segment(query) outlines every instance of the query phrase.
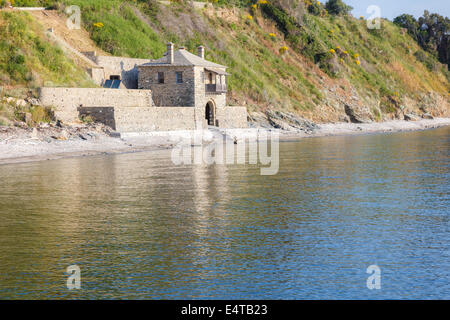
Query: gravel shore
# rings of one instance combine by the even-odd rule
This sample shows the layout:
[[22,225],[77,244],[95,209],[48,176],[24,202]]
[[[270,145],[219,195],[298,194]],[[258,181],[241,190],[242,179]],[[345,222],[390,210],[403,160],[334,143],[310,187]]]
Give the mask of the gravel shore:
[[[31,129],[23,127],[0,127],[0,164],[6,164],[57,159],[66,157],[89,156],[93,155],[138,152],[172,148],[182,139],[190,136],[193,132],[183,131],[146,133],[147,134],[127,134],[119,137],[107,127],[98,124],[92,125],[61,126],[54,124]],[[280,140],[296,139],[308,137],[347,135],[423,130],[450,125],[450,118],[437,118],[432,120],[406,121],[392,121],[380,123],[371,123],[357,124],[349,123],[321,124],[313,133],[280,131]],[[225,137],[238,141],[243,139],[259,130],[267,130],[265,129],[250,128],[246,129],[218,130],[206,130],[199,133],[205,142]]]

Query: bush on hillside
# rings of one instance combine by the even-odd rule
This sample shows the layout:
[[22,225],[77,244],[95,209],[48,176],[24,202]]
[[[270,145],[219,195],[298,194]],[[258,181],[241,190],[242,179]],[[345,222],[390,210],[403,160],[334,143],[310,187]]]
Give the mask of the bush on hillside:
[[321,15],[322,9],[322,7],[320,3],[318,2],[306,2],[308,10],[309,13],[317,16]]
[[326,3],[325,7],[328,12],[333,15],[346,15],[354,8],[352,7],[347,5],[341,0],[330,0]]

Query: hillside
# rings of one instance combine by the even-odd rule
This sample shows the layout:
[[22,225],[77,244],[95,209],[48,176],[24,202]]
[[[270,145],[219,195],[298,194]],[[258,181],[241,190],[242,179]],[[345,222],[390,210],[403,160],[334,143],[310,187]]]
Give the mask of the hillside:
[[[165,43],[169,40],[194,52],[199,44],[206,45],[206,59],[229,66],[229,104],[246,105],[251,115],[257,120],[263,117],[262,113],[270,109],[293,113],[316,122],[331,122],[355,120],[364,121],[379,121],[403,117],[404,113],[430,113],[436,116],[450,116],[449,95],[449,75],[447,67],[425,52],[404,30],[390,22],[383,20],[381,30],[368,30],[365,19],[342,15],[330,15],[321,4],[293,0],[265,1],[221,1],[198,10],[186,1],[173,1],[166,4],[158,1],[78,0],[57,1],[54,7],[62,13],[66,4],[81,7],[83,34],[93,39],[79,40],[91,49],[94,43],[101,50],[110,54],[142,58],[160,58],[165,50]],[[73,63],[74,57],[65,57],[41,36],[48,50],[53,50],[60,71],[52,73],[55,63],[48,64],[35,48],[37,43],[20,42],[19,50],[26,51],[26,72],[22,70],[18,77],[9,73],[11,61],[0,57],[1,85],[36,87],[48,80],[69,86],[90,86],[79,66]],[[38,22],[49,28],[48,19],[41,19],[35,14],[1,12],[0,26],[12,18],[31,22],[24,29],[36,32]],[[11,33],[0,35],[2,45],[17,36]],[[25,76],[31,71],[37,75],[32,81]],[[39,59],[39,64],[29,63],[28,59]]]

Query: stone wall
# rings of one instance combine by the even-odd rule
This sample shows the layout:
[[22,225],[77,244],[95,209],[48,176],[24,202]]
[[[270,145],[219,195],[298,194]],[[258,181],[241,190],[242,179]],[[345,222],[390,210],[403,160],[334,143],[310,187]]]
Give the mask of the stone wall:
[[232,107],[228,106],[230,107],[218,108],[216,110],[217,113],[216,118],[218,121],[220,128],[248,128],[247,117],[247,111],[246,107]]
[[[195,85],[194,80],[194,67],[174,66],[167,66],[154,66],[150,67],[144,66],[139,67],[139,89],[151,89],[153,93],[153,99],[156,106],[194,106],[195,102],[194,89]],[[176,83],[176,72],[182,72],[183,78],[183,83]],[[164,83],[158,83],[158,72],[164,72]]]
[[147,63],[151,61],[150,59],[140,59],[120,57],[107,56],[103,56],[87,55],[89,57],[98,65],[104,68],[104,80],[109,79],[111,75],[120,75],[122,82],[127,89],[138,89],[138,66]]
[[115,130],[116,130],[115,118],[115,112],[114,107],[77,107],[80,117],[91,117],[95,122],[99,122],[104,124],[110,127]]
[[[162,131],[204,129],[208,127],[196,127],[195,120],[195,108],[191,107],[94,107],[78,107],[80,115],[89,116],[94,120],[109,126],[115,130],[122,133]],[[217,109],[217,118],[220,128],[247,128],[247,112],[245,107],[226,107]]]
[[[195,67],[195,106],[198,108],[202,108],[204,109],[209,101],[213,101],[216,107],[226,107],[226,93],[207,93],[205,87],[206,83],[209,83],[209,79],[207,79],[206,73],[203,67]],[[215,83],[215,78],[214,78],[212,83]],[[224,71],[226,69],[221,69]]]
[[143,132],[160,131],[183,130],[192,130],[196,129],[194,119],[194,108],[190,107],[155,107],[151,108],[139,107],[118,107],[114,111],[116,130],[122,133],[127,132]]
[[149,107],[153,106],[152,95],[151,90],[127,90],[96,88],[56,88],[44,87],[39,89],[40,100],[43,105],[55,108],[55,116],[65,122],[73,122],[78,120],[78,106],[88,107]]
[[102,86],[104,82],[105,77],[104,68],[100,68],[94,67],[87,70],[94,83],[100,86]]
[[213,93],[206,93],[206,89],[205,86],[207,82],[210,82],[206,78],[206,73],[204,67],[199,67],[197,65],[194,69],[195,75],[195,100],[196,116],[196,120],[197,128],[202,127],[207,129],[207,122],[205,118],[205,112],[206,106],[208,102],[212,102],[216,108],[224,108],[226,105],[226,93],[219,93],[221,94]]

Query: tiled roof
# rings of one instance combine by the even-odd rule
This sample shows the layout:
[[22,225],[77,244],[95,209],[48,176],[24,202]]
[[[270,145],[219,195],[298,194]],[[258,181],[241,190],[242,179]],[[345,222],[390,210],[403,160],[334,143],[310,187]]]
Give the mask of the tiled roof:
[[142,65],[140,66],[166,66],[170,65],[175,66],[199,66],[207,68],[228,68],[222,65],[211,62],[191,53],[184,49],[181,49],[174,52],[174,64],[167,64],[167,55],[161,58]]

